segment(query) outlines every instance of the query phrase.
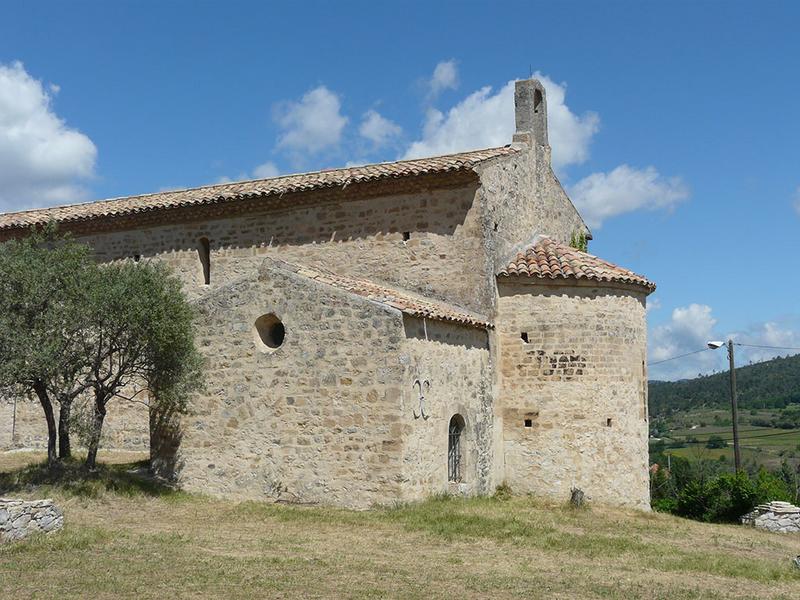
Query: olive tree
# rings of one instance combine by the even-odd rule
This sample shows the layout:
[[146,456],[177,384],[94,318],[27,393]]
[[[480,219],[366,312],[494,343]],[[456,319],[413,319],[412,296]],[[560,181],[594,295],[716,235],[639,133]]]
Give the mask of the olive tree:
[[[87,320],[83,309],[87,295],[87,281],[97,269],[88,247],[67,238],[58,238],[53,227],[48,227],[44,232],[34,232],[25,238],[8,241],[0,245],[0,393],[7,396],[36,398],[42,407],[48,431],[48,461],[51,465],[57,460],[56,445],[59,438],[61,457],[69,456],[69,406],[72,400],[86,389],[76,376],[83,368],[82,362],[87,346],[85,331]],[[54,400],[62,404],[59,419],[60,435],[57,436]]]
[[[194,344],[193,311],[182,292],[180,281],[161,263],[123,261],[99,267],[92,258],[91,249],[68,238],[58,237],[51,226],[46,231],[0,244],[0,394],[36,397],[42,407],[48,431],[48,463],[55,463],[57,442],[62,459],[70,454],[69,424],[72,402],[84,397],[92,406],[86,466],[94,468],[105,416],[112,401],[142,401],[158,412],[183,412],[189,394],[200,385],[200,357]],[[58,429],[53,406],[54,400],[60,405]]]
[[188,396],[201,385],[201,358],[195,347],[194,330],[194,312],[183,294],[180,281],[161,263],[145,262],[123,262],[102,267],[96,274],[97,284],[90,286],[91,295],[85,307],[89,315],[86,339],[90,341],[82,361],[85,366],[79,386],[91,391],[93,406],[92,422],[86,466],[94,468],[104,420],[111,401],[135,401],[144,393],[151,409],[183,412]]

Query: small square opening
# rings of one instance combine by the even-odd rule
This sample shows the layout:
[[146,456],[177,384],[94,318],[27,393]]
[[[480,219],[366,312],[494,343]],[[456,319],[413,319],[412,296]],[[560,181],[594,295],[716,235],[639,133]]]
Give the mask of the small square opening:
[[407,231],[402,233],[403,239],[403,241],[409,241],[410,239],[410,232]]
[[606,426],[609,427],[613,426],[612,425],[612,418],[607,418],[606,422]]
[[524,427],[529,428],[533,427],[532,426],[532,419],[528,418],[524,419]]
[[521,332],[520,336],[523,343],[529,343],[529,339],[528,334],[527,332]]

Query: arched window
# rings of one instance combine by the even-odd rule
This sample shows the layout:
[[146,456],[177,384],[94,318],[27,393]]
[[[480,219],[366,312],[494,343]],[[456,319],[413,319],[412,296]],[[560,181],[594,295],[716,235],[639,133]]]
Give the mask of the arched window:
[[205,286],[210,284],[210,243],[208,238],[203,237],[198,240],[198,253],[200,262],[202,267],[204,282]]
[[538,113],[543,100],[543,96],[541,90],[536,89],[534,93],[534,113]]
[[462,481],[463,477],[463,452],[462,441],[465,422],[461,415],[455,413],[449,422],[448,435],[448,481],[458,483]]

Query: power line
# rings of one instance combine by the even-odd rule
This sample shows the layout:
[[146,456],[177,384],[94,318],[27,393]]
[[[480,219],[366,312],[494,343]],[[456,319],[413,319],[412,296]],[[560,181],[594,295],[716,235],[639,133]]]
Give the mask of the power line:
[[800,347],[786,347],[778,346],[762,345],[750,344],[734,342],[734,345],[741,346],[749,347],[766,349],[785,350],[796,350],[800,351]]
[[[795,350],[800,351],[800,347],[789,347],[765,345],[747,344],[746,343],[734,342],[734,345],[754,348],[778,350]],[[648,366],[653,366],[688,356],[710,350],[710,348],[704,348],[698,350],[675,356],[665,359],[648,363]]]
[[707,351],[710,348],[705,348],[690,352],[658,361],[648,363],[648,366],[651,366],[678,359],[691,355]]
[[[756,435],[738,438],[741,440],[745,440],[758,439],[768,437],[787,435],[797,435],[800,431],[795,429],[776,433],[771,433],[760,435]],[[694,441],[682,440],[686,443],[706,443],[710,440],[705,439],[703,440],[698,440]],[[732,441],[732,438],[723,438],[722,436],[715,434],[709,434],[710,436],[714,436],[718,437],[724,441]]]

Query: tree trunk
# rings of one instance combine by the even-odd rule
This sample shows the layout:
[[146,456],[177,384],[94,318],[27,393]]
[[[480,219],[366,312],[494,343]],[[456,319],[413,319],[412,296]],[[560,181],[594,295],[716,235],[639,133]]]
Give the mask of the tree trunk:
[[106,413],[105,404],[95,401],[93,425],[85,466],[89,469],[94,469],[96,466],[96,458],[99,447],[100,440],[104,418]]
[[56,463],[58,459],[56,451],[57,434],[55,418],[52,403],[50,399],[46,388],[43,382],[36,380],[33,387],[36,394],[44,411],[47,424],[48,434],[48,465],[52,467]]
[[61,400],[60,405],[58,438],[59,446],[59,459],[71,458],[70,429],[71,400]]

